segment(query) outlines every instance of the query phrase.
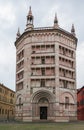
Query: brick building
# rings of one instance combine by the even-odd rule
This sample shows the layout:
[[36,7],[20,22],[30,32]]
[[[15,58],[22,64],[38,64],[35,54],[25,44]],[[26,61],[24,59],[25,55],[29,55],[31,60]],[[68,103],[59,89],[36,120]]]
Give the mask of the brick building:
[[13,120],[15,115],[15,92],[12,90],[8,88],[2,84],[0,84],[0,121],[1,121],[5,120],[3,121],[8,120]]
[[78,120],[84,120],[84,85],[82,88],[78,89],[77,94],[77,114]]
[[76,120],[77,118],[77,107],[76,86],[76,55],[77,39],[75,35],[75,30],[73,24],[72,27],[71,32],[68,32],[63,29],[59,27],[58,22],[57,16],[55,14],[54,23],[52,27],[42,27],[34,28],[34,23],[33,25],[34,18],[32,14],[31,8],[30,6],[29,12],[27,16],[27,22],[25,31],[21,34],[20,35],[20,30],[18,28],[17,37],[15,42],[16,50],[16,119],[18,120],[27,121],[46,120],[59,121],[63,121]]

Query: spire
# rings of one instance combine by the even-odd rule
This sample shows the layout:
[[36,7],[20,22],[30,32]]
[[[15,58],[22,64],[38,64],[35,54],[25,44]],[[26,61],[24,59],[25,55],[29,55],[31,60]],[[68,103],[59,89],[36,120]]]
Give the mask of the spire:
[[16,39],[18,39],[20,36],[20,30],[18,26],[18,30],[16,35]]
[[58,24],[57,14],[55,13],[54,23],[57,23]]
[[59,27],[58,23],[57,14],[55,12],[54,24],[54,28],[55,28]]
[[71,32],[75,37],[75,31],[74,24],[72,24]]
[[29,11],[28,15],[32,16],[31,5],[29,8]]
[[27,17],[27,22],[25,31],[27,31],[33,29],[34,25],[33,27],[33,20],[34,18],[32,14],[31,6],[30,5],[29,10]]

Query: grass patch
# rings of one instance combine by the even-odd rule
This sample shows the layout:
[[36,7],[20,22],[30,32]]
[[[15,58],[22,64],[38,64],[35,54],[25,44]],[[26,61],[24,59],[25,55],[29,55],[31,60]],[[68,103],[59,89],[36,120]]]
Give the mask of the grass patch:
[[31,123],[19,124],[15,123],[11,124],[13,123],[0,124],[0,130],[84,130],[84,122],[75,122],[71,123]]

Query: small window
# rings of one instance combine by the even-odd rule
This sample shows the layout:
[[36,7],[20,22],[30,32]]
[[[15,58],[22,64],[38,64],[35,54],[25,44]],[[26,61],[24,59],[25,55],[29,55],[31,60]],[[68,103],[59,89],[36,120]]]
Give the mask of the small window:
[[68,86],[68,81],[64,81],[64,88],[67,88]]
[[45,80],[41,80],[41,87],[45,87]]
[[65,97],[65,103],[69,103],[69,97]]
[[19,104],[21,104],[21,98],[19,98]]
[[10,99],[10,103],[13,104],[13,99]]
[[5,114],[7,114],[7,108],[5,111]]
[[45,57],[42,57],[41,59],[41,63],[44,64],[45,64]]
[[69,105],[69,97],[65,97],[65,109],[68,109]]
[[19,109],[21,109],[21,98],[19,98]]
[[2,88],[0,88],[0,92],[2,93]]
[[45,75],[45,69],[44,68],[42,69],[41,70],[42,75]]
[[4,114],[4,109],[2,109],[2,114]]

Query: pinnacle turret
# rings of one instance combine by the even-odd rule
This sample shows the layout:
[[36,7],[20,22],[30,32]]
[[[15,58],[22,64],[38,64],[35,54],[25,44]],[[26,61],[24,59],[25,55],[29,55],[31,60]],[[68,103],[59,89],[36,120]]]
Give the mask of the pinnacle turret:
[[75,37],[75,31],[74,24],[72,24],[71,32]]
[[54,28],[55,28],[59,27],[58,23],[57,14],[55,12],[54,24]]
[[29,8],[28,16],[32,16],[32,14],[31,5]]
[[16,39],[18,39],[20,36],[20,30],[19,27],[16,35]]
[[33,27],[33,22],[34,18],[32,14],[31,6],[30,5],[29,11],[27,17],[27,22],[25,31],[33,29],[34,25]]

